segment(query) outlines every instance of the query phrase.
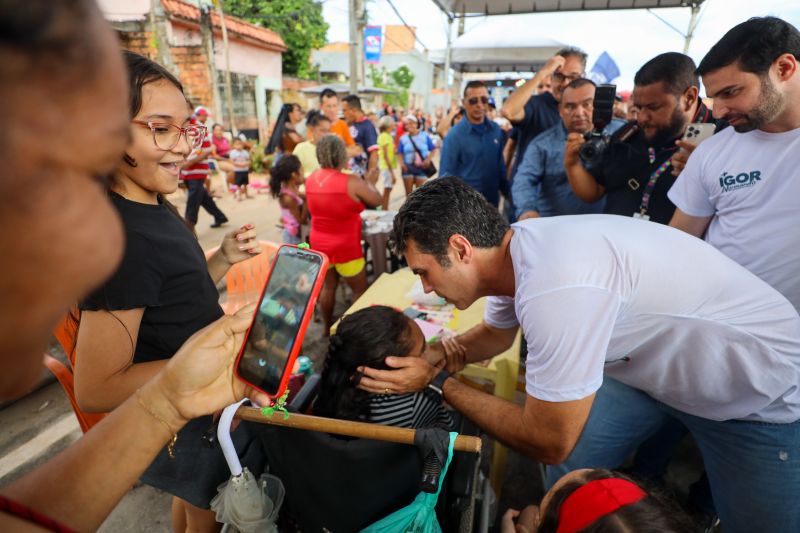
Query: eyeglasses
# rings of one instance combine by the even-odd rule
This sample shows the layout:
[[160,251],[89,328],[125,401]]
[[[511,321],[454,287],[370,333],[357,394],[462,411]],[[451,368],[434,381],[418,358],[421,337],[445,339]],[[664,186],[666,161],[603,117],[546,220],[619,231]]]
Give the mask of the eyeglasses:
[[207,133],[207,127],[193,124],[183,128],[173,124],[148,121],[148,122],[133,120],[131,122],[135,124],[147,127],[151,130],[156,147],[162,150],[171,150],[177,145],[180,139],[181,135],[185,135],[187,142],[192,150],[200,148]]
[[559,84],[563,84],[566,80],[568,84],[575,80],[583,77],[584,75],[583,73],[579,74],[566,75],[558,71],[554,73],[553,72],[552,77],[553,81]]
[[486,97],[472,97],[467,100],[468,105],[475,105],[480,101],[483,105],[487,105],[489,103],[489,99]]

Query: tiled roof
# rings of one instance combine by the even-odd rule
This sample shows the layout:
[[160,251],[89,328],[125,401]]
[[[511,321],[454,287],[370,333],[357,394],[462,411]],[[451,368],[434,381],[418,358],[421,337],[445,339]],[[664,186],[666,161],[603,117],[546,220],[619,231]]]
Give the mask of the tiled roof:
[[[255,25],[233,16],[225,15],[226,28],[230,32],[259,41],[268,45],[275,50],[283,52],[288,48],[277,33],[272,30]],[[200,11],[198,7],[192,4],[178,0],[162,0],[163,7],[169,15],[199,23],[200,19]],[[212,22],[215,28],[220,28],[219,17],[214,9],[211,13],[212,18]]]

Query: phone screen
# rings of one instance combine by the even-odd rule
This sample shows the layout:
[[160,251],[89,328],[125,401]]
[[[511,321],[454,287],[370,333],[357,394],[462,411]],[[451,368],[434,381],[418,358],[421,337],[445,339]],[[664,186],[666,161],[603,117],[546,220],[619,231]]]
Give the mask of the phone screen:
[[320,274],[322,259],[320,255],[291,247],[282,247],[277,255],[266,287],[258,304],[238,366],[238,372],[246,380],[268,394],[277,395],[283,375],[286,371],[290,356],[296,343],[303,341],[299,337],[301,323],[308,307],[314,285]]

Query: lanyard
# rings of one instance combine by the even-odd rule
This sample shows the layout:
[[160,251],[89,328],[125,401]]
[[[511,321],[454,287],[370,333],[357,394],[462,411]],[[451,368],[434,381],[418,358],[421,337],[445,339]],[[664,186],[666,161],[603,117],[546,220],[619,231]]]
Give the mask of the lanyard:
[[[659,178],[671,165],[671,158],[668,158],[652,173],[643,193],[642,200],[640,207],[639,214],[643,216],[647,213],[649,206],[650,199]],[[651,146],[648,150],[648,156],[651,163],[655,162],[655,151]]]

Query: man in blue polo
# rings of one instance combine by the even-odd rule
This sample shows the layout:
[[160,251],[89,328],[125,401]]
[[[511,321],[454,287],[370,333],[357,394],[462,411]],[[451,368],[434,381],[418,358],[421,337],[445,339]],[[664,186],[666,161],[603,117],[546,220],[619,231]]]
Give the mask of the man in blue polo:
[[498,124],[488,118],[487,113],[489,101],[488,89],[482,81],[471,81],[466,86],[463,99],[466,119],[459,122],[447,133],[442,150],[439,173],[440,177],[453,176],[459,177],[485,197],[488,202],[495,206],[499,203],[500,192],[506,193],[505,166],[503,158],[503,133]]

